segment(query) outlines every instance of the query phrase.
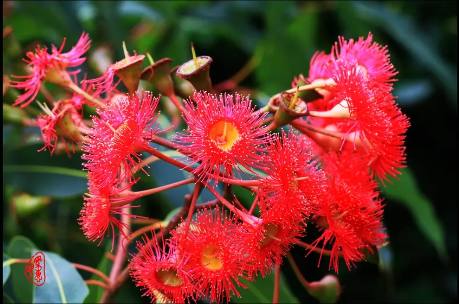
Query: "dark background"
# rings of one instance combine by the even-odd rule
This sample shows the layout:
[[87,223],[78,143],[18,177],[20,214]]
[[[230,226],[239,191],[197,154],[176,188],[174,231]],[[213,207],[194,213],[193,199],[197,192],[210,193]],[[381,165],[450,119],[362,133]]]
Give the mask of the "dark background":
[[[123,59],[121,44],[125,40],[129,50],[143,54],[148,50],[156,60],[169,56],[176,66],[191,58],[190,42],[194,43],[198,55],[212,56],[211,76],[213,84],[217,84],[231,77],[254,55],[259,64],[240,85],[248,88],[258,105],[264,105],[271,95],[288,88],[294,76],[308,73],[310,59],[316,50],[329,51],[339,35],[355,39],[373,32],[375,42],[388,47],[392,62],[399,72],[394,92],[402,110],[410,119],[411,125],[406,138],[408,168],[404,170],[401,178],[382,192],[386,198],[385,221],[391,243],[380,252],[380,264],[360,263],[350,272],[342,265],[339,277],[344,289],[339,302],[452,303],[457,299],[457,222],[456,191],[458,186],[456,169],[457,71],[457,1],[288,1],[284,2],[268,1],[160,1],[148,2],[126,1],[113,2],[68,1],[10,2],[3,4],[3,28],[11,26],[16,45],[11,37],[3,39],[3,74],[24,75],[19,69],[20,58],[38,44],[60,46],[63,37],[67,37],[65,52],[75,43],[83,30],[89,33],[92,43],[88,58],[104,45],[112,52],[111,61]],[[81,160],[78,153],[69,159],[65,155],[50,157],[48,152],[35,152],[42,146],[36,139],[36,130],[3,123],[4,251],[12,237],[23,234],[42,249],[56,252],[70,261],[97,267],[110,239],[98,247],[85,239],[77,223],[78,214],[82,206],[81,196],[86,190],[86,180],[80,177],[56,175],[17,169],[14,165],[45,165],[81,169]],[[183,203],[183,196],[190,190],[185,186],[179,191],[170,191],[141,200],[138,213],[161,219]],[[297,247],[291,251],[305,278],[312,281],[321,279],[328,272],[328,258],[324,257],[321,267],[317,269],[318,255],[313,252],[305,259],[305,249]],[[137,188],[145,189],[181,179],[186,175],[164,164],[156,163],[150,168],[151,178],[143,177]],[[283,283],[298,301],[315,303],[298,281],[285,260],[283,270]],[[17,207],[16,195],[23,192],[51,198],[51,203],[45,207],[27,207],[25,211]],[[117,302],[148,302],[130,281],[118,294]],[[82,68],[91,79],[100,76],[89,59]],[[272,284],[261,282],[259,286],[271,298]],[[317,233],[312,229],[305,241],[312,242]],[[9,92],[2,102],[10,104],[14,101]],[[52,84],[48,89],[54,94],[61,94]],[[249,301],[248,296],[241,301]]]

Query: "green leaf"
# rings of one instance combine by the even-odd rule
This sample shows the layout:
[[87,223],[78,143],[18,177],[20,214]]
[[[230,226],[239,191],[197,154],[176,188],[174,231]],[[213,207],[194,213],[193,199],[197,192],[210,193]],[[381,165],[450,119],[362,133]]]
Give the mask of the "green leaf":
[[9,295],[4,292],[3,293],[3,303],[15,303],[11,298]]
[[[260,277],[262,276],[257,277],[254,282],[250,282],[241,278],[241,283],[248,287],[246,288],[248,289],[238,288],[241,298],[239,298],[236,296],[232,296],[231,301],[233,303],[270,303],[272,302],[274,286],[274,275],[275,277],[274,270],[265,278]],[[281,273],[280,278],[279,303],[299,303],[298,299],[293,295]]]
[[391,184],[387,184],[386,187],[381,187],[383,194],[387,197],[395,200],[405,205],[409,210],[413,216],[420,230],[425,236],[435,247],[440,257],[443,261],[447,261],[447,254],[445,242],[445,233],[440,221],[437,216],[431,203],[420,191],[417,186],[415,178],[411,170],[409,169],[400,170],[402,174],[399,180],[393,180]]
[[87,174],[83,170],[81,158],[80,154],[73,154],[70,158],[66,155],[51,155],[48,151],[36,152],[43,147],[40,143],[24,147],[3,154],[3,172],[4,176],[3,185],[11,185],[19,191],[23,191],[35,196],[69,197],[83,194],[87,187]]
[[[291,88],[291,84],[293,77],[302,73],[307,73],[309,65],[310,56],[309,46],[298,42],[298,36],[299,28],[306,23],[297,23],[291,13],[295,11],[295,3],[292,1],[286,1],[280,2],[274,1],[270,1],[267,6],[266,15],[266,33],[257,46],[257,49],[264,48],[265,50],[260,66],[255,70],[260,91],[271,95]],[[290,28],[288,25],[294,22]]]
[[[232,186],[233,193],[234,193],[242,205],[248,210],[251,208],[253,203],[256,196],[256,194],[249,190],[243,187],[239,186]],[[259,211],[257,207],[252,215],[259,216]]]
[[57,174],[83,178],[87,178],[87,174],[86,172],[73,169],[57,167],[48,166],[32,165],[6,165],[2,168],[4,172],[10,172],[33,173],[40,173]]
[[[25,264],[12,264],[11,267],[11,278],[12,282],[13,292],[15,296],[20,302],[27,303],[32,303],[33,297],[33,285],[24,274],[25,270]],[[14,236],[10,242],[7,249],[7,253],[11,258],[24,259],[30,259],[32,256],[32,251],[37,248],[29,239],[23,236]]]
[[89,290],[88,287],[76,269],[72,264],[55,253],[43,251],[46,263],[45,267],[46,279],[45,284],[39,287],[34,286],[34,292],[33,303],[82,303],[88,294]]
[[[104,288],[101,287],[96,285],[89,285],[89,294],[84,301],[84,303],[99,303],[101,298],[104,291]],[[108,276],[110,272],[113,262],[113,261],[104,254],[104,255],[98,265],[97,269]],[[91,278],[91,280],[98,280],[105,283],[98,275],[93,274]],[[111,248],[112,244],[108,243],[106,247],[105,253],[110,253]]]
[[[3,284],[4,286],[7,281],[11,272],[11,266],[9,264],[7,265],[4,264],[3,267]],[[4,262],[11,259],[7,254],[3,253],[3,262]]]

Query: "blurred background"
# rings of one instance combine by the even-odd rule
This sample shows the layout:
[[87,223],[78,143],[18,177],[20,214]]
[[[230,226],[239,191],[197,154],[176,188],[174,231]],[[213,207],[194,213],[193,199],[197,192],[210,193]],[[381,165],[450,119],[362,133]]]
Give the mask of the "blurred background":
[[[455,303],[457,296],[457,146],[457,1],[234,1],[116,1],[3,1],[3,75],[24,75],[21,59],[38,44],[60,47],[63,37],[67,37],[65,51],[75,44],[83,31],[90,33],[92,45],[81,71],[91,78],[99,77],[106,67],[105,63],[123,59],[122,41],[126,41],[128,50],[143,54],[148,50],[156,61],[167,56],[173,60],[173,67],[191,59],[190,42],[194,43],[198,55],[210,55],[213,59],[210,72],[213,84],[219,84],[242,70],[246,75],[236,90],[249,93],[261,107],[275,93],[290,88],[293,78],[301,73],[308,74],[310,58],[318,50],[329,51],[339,36],[356,39],[371,32],[375,41],[388,47],[392,62],[399,72],[394,91],[402,111],[410,118],[411,126],[406,137],[407,167],[399,180],[383,189],[386,204],[384,222],[390,237],[389,245],[380,250],[377,263],[360,263],[349,272],[343,264],[338,275],[343,288],[339,303],[371,302],[400,303]],[[77,223],[86,186],[85,174],[81,170],[80,152],[68,158],[65,153],[51,157],[48,151],[36,152],[42,147],[36,128],[19,126],[3,120],[3,252],[11,255],[19,236],[24,236],[38,248],[57,253],[69,261],[109,271],[110,260],[103,254],[111,248],[111,239],[106,240],[99,246],[86,240]],[[183,204],[183,196],[191,190],[185,186],[142,199],[137,213],[161,219]],[[306,291],[296,278],[289,264],[286,260],[282,269],[282,303],[318,303]],[[318,254],[312,253],[305,259],[305,249],[296,246],[291,252],[306,279],[312,281],[320,280],[328,272],[328,258],[324,257],[318,269]],[[185,174],[157,161],[150,169],[151,177],[143,176],[137,187],[144,189],[180,180]],[[258,281],[243,293],[243,299],[232,298],[233,303],[261,303],[272,299],[272,276]],[[128,303],[149,303],[130,280],[118,293],[116,301]],[[32,302],[32,294],[23,288],[18,290],[10,280],[5,287],[9,299],[18,302]],[[18,92],[9,88],[3,99],[4,107],[14,102]],[[99,301],[101,288],[92,286],[87,303]],[[57,87],[47,84],[48,91],[55,96],[61,94]],[[250,194],[239,192],[245,204],[251,199]],[[304,240],[310,243],[318,233],[313,231]],[[165,127],[169,123],[165,117],[161,122]],[[200,200],[205,201],[211,197],[205,195]],[[37,99],[44,102],[41,92]],[[82,272],[83,279],[91,276]]]

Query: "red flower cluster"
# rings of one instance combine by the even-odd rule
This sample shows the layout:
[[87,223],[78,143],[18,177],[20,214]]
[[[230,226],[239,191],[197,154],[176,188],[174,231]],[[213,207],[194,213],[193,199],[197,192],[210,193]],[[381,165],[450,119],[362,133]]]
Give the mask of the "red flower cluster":
[[[180,281],[184,289],[180,295],[172,294],[164,284],[146,284],[151,277],[139,275],[146,269],[144,265],[131,264],[132,273],[139,286],[149,289],[148,293],[155,300],[153,288],[171,296],[170,301],[181,301],[183,296],[190,296],[190,283],[197,292],[193,297],[210,297],[211,301],[221,302],[232,294],[239,295],[236,286],[244,286],[239,278],[254,280],[258,273],[265,276],[274,268],[305,233],[307,221],[312,219],[321,226],[322,234],[310,247],[331,245],[330,267],[338,271],[338,259],[343,258],[348,268],[365,259],[365,253],[383,244],[387,236],[382,223],[383,207],[373,174],[384,180],[387,174],[394,176],[403,165],[404,159],[403,137],[409,124],[398,108],[391,93],[394,71],[385,49],[373,43],[371,34],[366,40],[346,41],[340,37],[340,46],[335,45],[330,56],[320,52],[314,56],[308,82],[313,84],[328,83],[319,87],[322,98],[308,103],[310,116],[309,123],[352,139],[344,142],[323,132],[300,135],[292,131],[272,136],[260,125],[265,116],[251,110],[247,103],[241,105],[241,99],[237,94],[235,104],[229,95],[217,97],[206,93],[195,93],[193,100],[186,101],[184,118],[189,128],[187,132],[176,136],[175,141],[179,151],[188,156],[191,164],[199,164],[192,172],[204,182],[209,179],[219,180],[223,177],[234,177],[233,170],[242,166],[250,172],[263,171],[265,177],[258,180],[255,203],[261,214],[257,217],[245,210],[239,210],[227,218],[218,210],[201,212],[188,226],[182,225],[172,232],[174,251],[179,258],[175,260],[189,276]],[[151,244],[139,244],[141,250],[149,251]],[[317,143],[322,149],[312,149]]]
[[386,48],[372,42],[372,36],[370,33],[367,39],[361,38],[357,41],[352,40],[348,41],[341,37],[338,44],[333,47],[331,54],[318,53],[312,58],[308,81],[313,84],[332,78],[336,85],[324,87],[320,92],[323,98],[308,104],[310,115],[307,120],[311,125],[335,132],[346,138],[342,141],[320,134],[307,134],[326,151],[335,151],[352,150],[359,154],[368,164],[371,168],[371,174],[378,176],[382,182],[388,179],[388,175],[394,177],[399,173],[398,169],[404,167],[405,157],[404,139],[409,123],[407,117],[403,115],[394,100],[394,96],[391,94],[393,77],[397,74],[389,59]]
[[[87,238],[100,244],[106,235],[119,233],[129,239],[139,234],[129,232],[130,203],[139,197],[182,185],[188,181],[138,192],[129,190],[139,180],[134,174],[147,164],[140,153],[145,152],[190,172],[197,185],[193,197],[187,204],[190,210],[187,219],[172,229],[170,238],[161,242],[155,233],[153,241],[146,237],[136,246],[139,252],[132,257],[129,266],[134,281],[155,301],[182,303],[189,299],[209,298],[217,302],[229,301],[232,295],[240,296],[237,287],[246,288],[243,280],[254,281],[259,274],[264,277],[280,264],[287,253],[306,233],[307,223],[314,221],[323,233],[309,248],[323,253],[326,245],[330,247],[330,266],[338,273],[339,258],[343,258],[349,270],[356,262],[365,260],[365,254],[384,243],[387,237],[382,224],[383,206],[375,176],[383,181],[398,174],[405,161],[404,135],[409,125],[408,120],[400,111],[391,92],[395,74],[386,49],[373,42],[371,34],[365,39],[345,41],[342,37],[329,54],[317,53],[312,60],[308,78],[295,79],[293,84],[296,88],[300,79],[304,84],[303,88],[315,90],[316,100],[301,100],[301,107],[296,107],[300,87],[292,100],[273,96],[277,106],[256,111],[249,97],[238,94],[213,94],[197,90],[182,103],[171,93],[171,97],[189,128],[175,135],[172,142],[156,136],[160,131],[155,112],[160,99],[147,92],[137,92],[144,55],[130,56],[123,44],[126,58],[112,65],[101,77],[88,81],[79,89],[71,80],[65,68],[82,64],[85,58],[80,58],[89,47],[88,35],[83,35],[77,45],[67,54],[53,47],[52,54],[38,48],[36,54],[28,53],[33,72],[24,83],[14,85],[27,91],[16,103],[25,106],[35,98],[42,80],[55,82],[74,91],[72,96],[54,103],[51,111],[47,106],[41,107],[46,115],[39,115],[38,122],[47,148],[53,152],[60,136],[82,145],[84,168],[88,173],[89,192],[85,198],[79,221]],[[213,188],[220,182],[248,188],[256,194],[251,210],[231,204]],[[201,186],[206,186],[231,213],[215,209],[204,209],[192,220]],[[204,78],[208,70],[200,68],[196,57],[185,66],[192,71],[187,79],[210,85],[211,81]],[[152,148],[151,142],[177,149],[189,163],[184,164]],[[99,107],[89,123],[82,120],[83,105]],[[150,72],[173,86],[169,69],[156,71],[153,64]],[[275,133],[269,132],[280,125],[279,120],[294,125],[301,133],[292,130]],[[129,94],[115,93],[114,75],[126,84]],[[273,125],[266,127],[268,111],[275,112]],[[292,116],[301,108],[306,120]],[[100,94],[108,91],[107,97],[101,99]],[[208,184],[213,179],[214,187]]]
[[25,107],[31,103],[36,97],[40,88],[41,81],[48,81],[65,86],[67,82],[71,82],[70,75],[79,74],[80,70],[69,72],[66,69],[70,67],[75,67],[81,65],[85,60],[85,58],[80,57],[90,49],[90,42],[88,34],[83,33],[78,42],[68,53],[62,53],[65,42],[65,38],[59,51],[55,46],[52,46],[52,54],[47,53],[47,47],[41,48],[37,46],[35,53],[29,52],[26,54],[29,60],[24,60],[30,68],[31,74],[26,76],[11,76],[20,79],[26,79],[23,81],[11,81],[10,86],[27,91],[18,98],[14,105],[22,104],[21,107]]
[[135,168],[142,162],[139,152],[149,149],[149,143],[154,134],[158,133],[159,126],[156,122],[157,117],[154,113],[158,103],[159,98],[154,98],[152,94],[143,92],[134,95],[113,99],[104,110],[98,109],[98,117],[94,115],[93,120],[94,125],[85,142],[82,149],[86,153],[81,157],[87,161],[84,165],[89,174],[89,197],[86,201],[82,211],[81,223],[86,234],[90,240],[102,239],[110,223],[112,227],[116,226],[123,233],[121,222],[110,214],[120,214],[119,209],[137,197],[130,194],[127,198],[120,198],[118,194],[128,189],[138,181],[134,178]]

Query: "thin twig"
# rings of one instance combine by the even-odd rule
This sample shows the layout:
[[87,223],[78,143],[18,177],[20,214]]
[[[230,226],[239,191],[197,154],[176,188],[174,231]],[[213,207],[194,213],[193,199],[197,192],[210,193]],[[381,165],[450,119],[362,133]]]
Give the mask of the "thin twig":
[[109,286],[100,281],[96,280],[85,280],[85,283],[88,285],[96,285],[101,287],[105,289],[109,288],[107,287]]

